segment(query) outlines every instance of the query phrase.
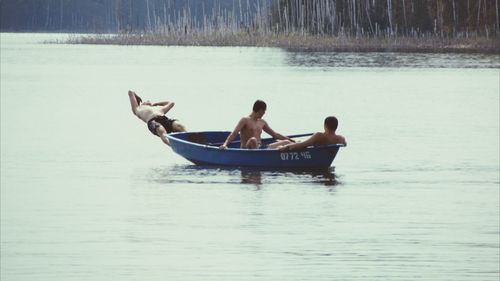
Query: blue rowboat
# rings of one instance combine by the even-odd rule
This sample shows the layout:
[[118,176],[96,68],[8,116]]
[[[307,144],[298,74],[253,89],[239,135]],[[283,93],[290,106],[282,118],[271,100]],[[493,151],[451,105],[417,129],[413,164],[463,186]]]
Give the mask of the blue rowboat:
[[[265,168],[282,169],[328,169],[331,165],[340,147],[345,146],[340,144],[312,147],[308,147],[304,149],[295,151],[283,151],[268,149],[240,149],[240,138],[236,138],[224,151],[218,148],[227,138],[230,132],[216,131],[208,131],[206,132],[192,132],[172,133],[167,136],[173,151],[197,165],[208,165]],[[261,139],[263,147],[275,141],[273,138]],[[309,136],[313,134],[302,134],[298,135],[291,135],[290,138],[295,138]]]

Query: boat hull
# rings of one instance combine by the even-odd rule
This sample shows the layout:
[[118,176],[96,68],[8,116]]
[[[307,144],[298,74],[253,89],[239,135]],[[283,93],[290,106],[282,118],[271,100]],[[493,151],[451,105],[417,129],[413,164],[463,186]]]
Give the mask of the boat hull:
[[[173,151],[195,164],[200,165],[208,165],[250,167],[281,169],[328,169],[331,165],[339,149],[343,145],[331,145],[319,147],[309,147],[303,150],[291,151],[282,151],[267,149],[240,149],[238,139],[231,144],[227,149],[222,150],[217,147],[225,141],[230,132],[198,132],[196,133],[174,133],[167,136],[169,140]],[[262,139],[263,144],[271,143],[274,139]]]

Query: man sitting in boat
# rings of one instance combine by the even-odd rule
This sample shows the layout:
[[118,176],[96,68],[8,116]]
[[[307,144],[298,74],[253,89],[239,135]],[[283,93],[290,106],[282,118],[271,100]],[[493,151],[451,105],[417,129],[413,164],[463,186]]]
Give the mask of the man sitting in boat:
[[277,148],[282,151],[289,150],[296,150],[308,147],[309,146],[317,146],[333,144],[341,144],[346,145],[346,139],[342,136],[336,134],[336,130],[338,126],[338,121],[336,117],[331,116],[324,119],[324,132],[318,132],[312,135],[311,137],[304,141],[299,143],[294,143],[286,141],[283,141],[268,145]]
[[146,123],[147,123],[148,129],[155,135],[159,137],[165,144],[170,145],[166,135],[173,132],[185,132],[186,130],[184,126],[175,119],[169,119],[165,114],[170,111],[175,104],[174,102],[166,101],[151,103],[150,101],[142,102],[142,100],[134,91],[128,91],[128,92],[133,114]]
[[286,140],[292,144],[293,140],[278,133],[271,129],[267,122],[262,118],[266,111],[267,107],[266,103],[262,100],[258,100],[253,104],[253,109],[250,115],[242,118],[238,123],[235,128],[225,141],[219,148],[222,149],[226,149],[227,147],[235,138],[239,133],[241,142],[240,147],[243,148],[256,149],[263,148],[261,144],[261,137],[262,131],[264,131],[274,138],[280,140]]

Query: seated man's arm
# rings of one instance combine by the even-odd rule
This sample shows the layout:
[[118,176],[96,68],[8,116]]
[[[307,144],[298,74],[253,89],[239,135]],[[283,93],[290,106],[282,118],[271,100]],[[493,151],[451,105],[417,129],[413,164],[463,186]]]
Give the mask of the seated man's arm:
[[346,147],[347,145],[347,143],[345,137],[341,136],[341,144],[345,145]]
[[316,133],[314,134],[306,140],[302,142],[290,144],[284,146],[278,149],[281,150],[297,150],[305,148],[309,146],[311,146],[319,142],[321,137],[321,133]]
[[276,136],[275,138],[282,140],[288,140],[292,142],[294,142],[296,141],[292,139],[279,133],[276,133],[277,138]]
[[275,139],[280,140],[288,140],[292,142],[296,142],[288,137],[276,132],[265,122],[265,124],[263,128],[263,130]]
[[222,149],[226,149],[228,145],[232,142],[239,133],[244,126],[245,124],[245,120],[243,117],[238,123],[234,129],[231,133],[227,138],[224,143],[218,148]]

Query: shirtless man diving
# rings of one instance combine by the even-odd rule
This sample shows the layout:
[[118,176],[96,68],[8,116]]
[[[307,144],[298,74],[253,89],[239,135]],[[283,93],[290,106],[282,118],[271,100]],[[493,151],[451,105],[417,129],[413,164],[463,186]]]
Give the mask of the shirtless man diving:
[[175,104],[174,102],[166,101],[152,103],[148,101],[144,102],[142,100],[134,91],[128,91],[129,98],[133,114],[143,121],[148,124],[148,129],[155,135],[161,138],[161,139],[165,144],[170,145],[166,136],[168,133],[177,132],[185,132],[186,130],[184,126],[176,120],[167,118],[165,114],[170,111]]
[[266,103],[260,100],[258,100],[254,103],[253,110],[249,116],[241,118],[241,119],[236,126],[232,132],[227,138],[225,142],[218,148],[222,149],[226,149],[230,143],[231,143],[239,133],[241,142],[240,147],[252,149],[261,148],[261,137],[262,131],[264,131],[274,138],[280,140],[286,140],[293,142],[291,139],[276,132],[270,128],[266,121],[262,118],[265,113],[267,108]]

